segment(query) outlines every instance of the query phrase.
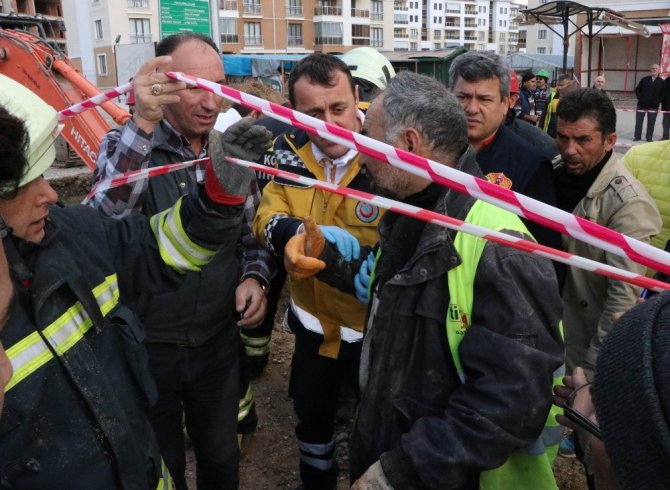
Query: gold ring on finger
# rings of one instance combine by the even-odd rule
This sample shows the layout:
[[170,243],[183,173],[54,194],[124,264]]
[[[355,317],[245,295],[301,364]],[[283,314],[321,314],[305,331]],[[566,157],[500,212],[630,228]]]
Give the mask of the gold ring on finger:
[[156,83],[151,86],[151,91],[152,95],[157,96],[161,95],[163,91],[163,88],[161,84],[157,83]]

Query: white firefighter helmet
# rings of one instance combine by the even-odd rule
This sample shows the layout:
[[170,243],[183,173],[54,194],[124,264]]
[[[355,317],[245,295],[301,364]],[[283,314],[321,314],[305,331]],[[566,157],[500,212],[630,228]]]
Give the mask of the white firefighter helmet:
[[397,74],[389,61],[380,53],[376,49],[369,47],[358,47],[347,52],[342,56],[342,60],[346,63],[350,70],[353,78],[365,80],[381,90],[385,89],[389,80]]

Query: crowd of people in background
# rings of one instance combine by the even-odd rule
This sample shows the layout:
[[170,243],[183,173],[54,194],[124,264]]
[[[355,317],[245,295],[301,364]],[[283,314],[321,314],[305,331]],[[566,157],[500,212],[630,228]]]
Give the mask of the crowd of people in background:
[[[556,489],[552,466],[558,451],[574,451],[585,466],[588,488],[664,488],[669,478],[670,292],[641,301],[642,288],[427,222],[282,177],[271,178],[226,161],[230,156],[412,205],[642,275],[646,267],[399,168],[325,137],[277,121],[165,75],[175,70],[225,85],[226,78],[218,49],[209,37],[192,33],[169,36],[157,44],[156,55],[133,76],[133,118],[102,139],[93,181],[171,163],[202,159],[205,164],[99,191],[87,206],[63,206],[43,175],[52,163],[58,127],[55,110],[15,81],[0,77],[0,488],[66,488],[187,489],[185,439],[193,441],[198,490],[240,488],[239,463],[258,424],[251,379],[261,375],[268,360],[274,316],[286,281],[290,299],[285,320],[295,339],[288,391],[296,413],[296,464],[302,490],[336,490],[339,471],[335,456],[335,416],[345,394],[356,404],[349,445],[350,488],[358,490],[481,488]],[[638,145],[620,159],[616,152],[617,116],[602,74],[586,89],[565,73],[552,80],[550,71],[514,73],[496,54],[468,51],[450,65],[448,87],[429,77],[406,71],[396,74],[389,62],[373,48],[360,48],[342,57],[315,52],[296,63],[288,77],[287,99],[261,85],[243,84],[239,89],[532,198],[657,247],[670,249],[670,140]],[[657,109],[670,109],[670,77],[663,81],[655,64],[638,85],[635,138],[652,140]],[[670,114],[663,114],[663,140],[668,140]]]

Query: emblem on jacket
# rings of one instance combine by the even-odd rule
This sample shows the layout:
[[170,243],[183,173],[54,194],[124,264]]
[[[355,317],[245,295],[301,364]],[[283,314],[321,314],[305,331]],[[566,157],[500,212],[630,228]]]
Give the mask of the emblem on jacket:
[[507,189],[511,189],[512,185],[512,181],[502,172],[496,173],[488,173],[486,176],[488,181],[494,184]]
[[356,206],[355,210],[355,214],[357,218],[361,221],[365,223],[370,223],[374,221],[379,215],[379,211],[378,207],[364,202],[359,202]]
[[450,321],[458,324],[456,334],[459,335],[464,335],[468,328],[469,324],[466,314],[461,312],[457,304],[450,304],[448,311],[448,317]]

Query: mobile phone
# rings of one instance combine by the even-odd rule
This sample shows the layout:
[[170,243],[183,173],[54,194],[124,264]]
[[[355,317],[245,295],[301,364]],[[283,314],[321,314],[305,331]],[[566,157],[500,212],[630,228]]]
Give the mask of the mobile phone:
[[581,428],[587,431],[599,439],[602,439],[600,430],[598,426],[589,419],[579,412],[574,409],[566,403],[563,407],[564,411],[564,415],[570,420],[576,424]]

